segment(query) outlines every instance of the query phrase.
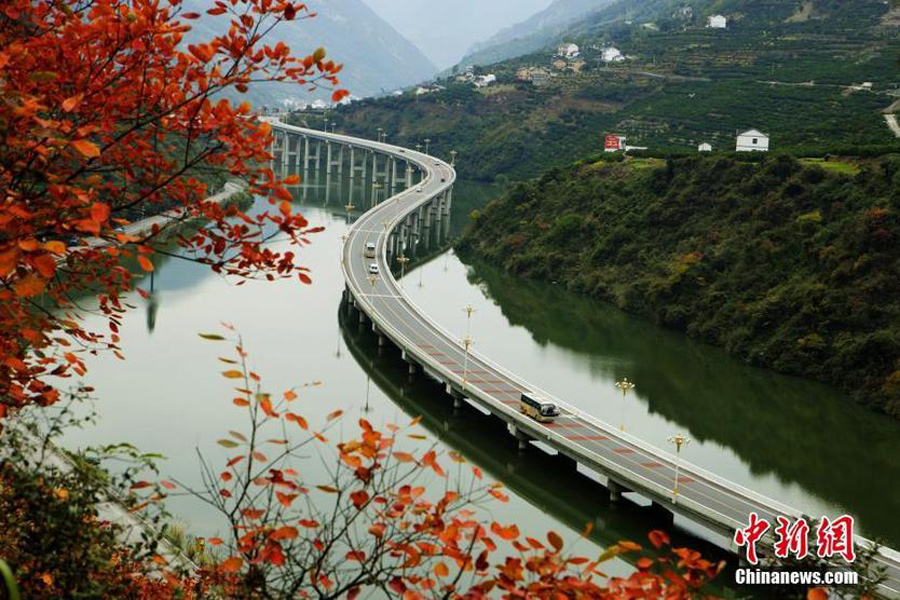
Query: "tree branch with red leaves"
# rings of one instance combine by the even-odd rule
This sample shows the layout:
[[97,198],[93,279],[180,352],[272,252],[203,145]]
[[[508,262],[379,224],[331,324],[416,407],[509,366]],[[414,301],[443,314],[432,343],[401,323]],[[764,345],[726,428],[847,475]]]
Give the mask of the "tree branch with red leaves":
[[[228,276],[310,279],[291,251],[279,253],[264,247],[271,227],[300,245],[317,230],[292,209],[286,185],[297,181],[278,179],[270,166],[271,126],[258,120],[246,102],[236,107],[221,94],[228,90],[245,93],[253,82],[274,81],[296,86],[335,88],[341,66],[327,59],[322,48],[307,56],[294,56],[283,43],[267,44],[265,39],[280,22],[311,17],[306,4],[268,0],[240,0],[210,3],[209,17],[221,21],[224,33],[210,40],[185,44],[191,21],[200,15],[180,11],[180,0],[110,0],[37,2],[12,0],[0,8],[0,212],[0,414],[32,402],[44,405],[56,402],[61,379],[85,373],[85,353],[119,349],[118,325],[125,308],[122,296],[134,289],[136,279],[126,266],[135,259],[145,272],[153,269],[152,256],[163,249],[166,233],[188,219],[201,218],[204,223],[192,235],[176,238],[186,255]],[[239,208],[207,200],[211,192],[201,175],[210,171],[246,181],[248,192],[267,198],[271,207],[251,217]],[[71,297],[86,293],[97,297],[111,332],[85,331]],[[177,207],[179,216],[136,236],[116,231],[133,214],[155,214]],[[347,92],[336,88],[334,100],[340,100]]]

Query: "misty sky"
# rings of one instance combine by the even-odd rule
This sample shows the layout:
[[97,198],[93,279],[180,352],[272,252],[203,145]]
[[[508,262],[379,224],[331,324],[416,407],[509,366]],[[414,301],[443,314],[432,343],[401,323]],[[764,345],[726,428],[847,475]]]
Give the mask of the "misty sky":
[[439,0],[364,0],[399,32],[415,44],[441,69],[452,66],[460,60],[472,44],[483,41],[501,29],[526,19],[535,13],[549,6],[552,0],[457,0],[450,2]]

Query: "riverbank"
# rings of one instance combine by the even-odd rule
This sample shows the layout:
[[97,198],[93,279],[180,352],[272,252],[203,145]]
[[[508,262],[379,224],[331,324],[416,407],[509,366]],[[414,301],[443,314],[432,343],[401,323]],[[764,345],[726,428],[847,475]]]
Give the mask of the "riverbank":
[[897,294],[900,289],[900,249],[896,242],[898,221],[894,179],[900,170],[896,157],[862,164],[856,176],[833,172],[783,156],[769,157],[759,165],[743,163],[727,157],[711,156],[672,160],[582,164],[551,171],[539,180],[519,186],[480,213],[458,247],[462,254],[487,260],[516,275],[559,283],[571,290],[614,303],[618,307],[712,343],[747,362],[837,385],[865,404],[900,418],[900,306]]

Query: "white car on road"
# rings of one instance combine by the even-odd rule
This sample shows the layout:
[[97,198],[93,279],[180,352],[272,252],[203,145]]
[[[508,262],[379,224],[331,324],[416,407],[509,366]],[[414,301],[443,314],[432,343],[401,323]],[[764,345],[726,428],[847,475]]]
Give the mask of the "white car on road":
[[368,272],[371,274],[375,275],[379,274],[379,268],[377,264],[375,263],[370,263],[368,267]]

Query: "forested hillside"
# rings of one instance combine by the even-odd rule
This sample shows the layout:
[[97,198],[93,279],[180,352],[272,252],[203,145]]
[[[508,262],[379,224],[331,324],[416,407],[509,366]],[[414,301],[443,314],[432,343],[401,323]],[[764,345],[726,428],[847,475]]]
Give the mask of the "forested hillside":
[[[444,82],[447,90],[419,96],[412,94],[362,102],[337,111],[338,126],[352,133],[371,136],[380,125],[396,143],[415,144],[428,136],[436,153],[445,155],[452,149],[459,150],[461,175],[489,180],[503,173],[517,180],[534,177],[550,166],[562,166],[601,149],[606,132],[626,134],[630,145],[645,146],[658,153],[695,152],[698,144],[708,142],[717,150],[734,148],[735,131],[756,128],[771,135],[773,149],[804,155],[831,153],[881,153],[898,149],[900,145],[885,123],[883,112],[894,110],[900,76],[897,14],[879,0],[789,2],[769,0],[731,0],[686,2],[626,0],[572,26],[566,37],[580,44],[584,65],[554,68],[554,48],[482,68],[477,72],[497,74],[499,84],[478,89],[452,79]],[[551,74],[542,86],[516,79],[521,67],[540,67]],[[728,30],[706,29],[706,15],[720,9],[730,17]],[[613,45],[628,58],[620,62],[603,63],[602,50]],[[676,4],[697,6],[689,11],[673,11]]]
[[554,169],[539,180],[519,185],[478,215],[459,248],[464,256],[484,258],[518,275],[555,282],[721,346],[748,362],[838,385],[866,403],[900,418],[900,156],[886,157],[860,165],[822,163],[838,172],[783,156],[772,156],[757,165],[727,157],[692,157],[662,161],[588,162],[562,169]]

